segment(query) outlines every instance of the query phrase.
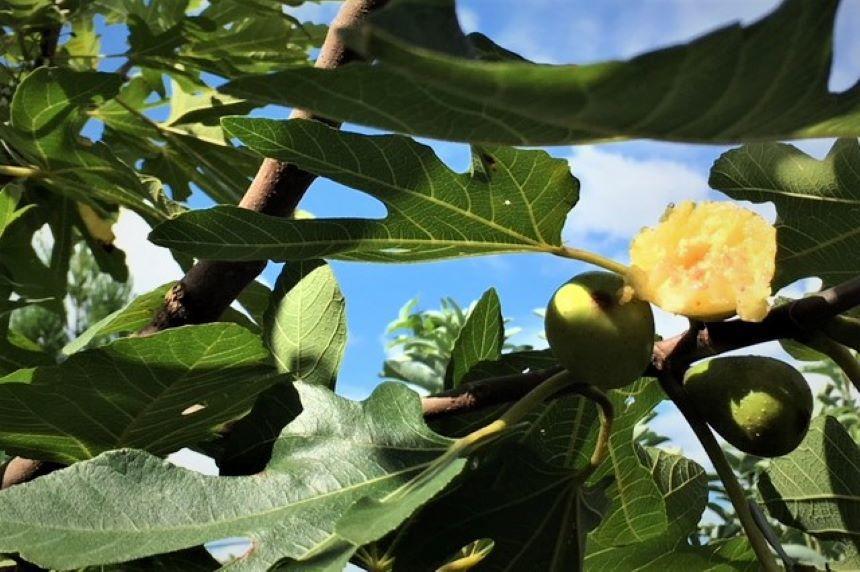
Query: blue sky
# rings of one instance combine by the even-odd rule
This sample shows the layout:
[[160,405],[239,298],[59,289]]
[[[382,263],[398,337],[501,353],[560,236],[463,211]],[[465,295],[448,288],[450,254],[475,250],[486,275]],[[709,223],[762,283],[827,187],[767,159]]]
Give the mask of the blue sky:
[[[498,290],[505,315],[524,330],[514,342],[541,344],[542,321],[533,312],[543,306],[558,285],[586,268],[582,264],[546,255],[505,255],[432,263],[404,265],[332,263],[348,302],[349,343],[339,382],[339,392],[353,398],[365,397],[379,381],[377,374],[385,357],[384,328],[408,299],[418,295],[422,308],[434,308],[441,297],[450,296],[467,306],[491,286]],[[502,45],[538,62],[579,63],[628,57],[655,48],[687,40],[719,26],[738,20],[750,22],[777,6],[778,0],[529,0],[459,0],[458,11],[465,30],[483,32]],[[625,260],[628,242],[640,227],[655,223],[669,202],[718,196],[706,186],[709,167],[726,147],[636,141],[588,146],[549,148],[552,155],[570,160],[572,170],[582,183],[580,203],[571,213],[563,235],[569,244]],[[144,241],[146,229],[140,220],[125,214],[117,228],[120,246],[127,250],[138,292],[180,276],[168,257]],[[830,88],[839,92],[853,84],[860,75],[860,0],[845,0],[838,16],[834,67]],[[315,182],[300,206],[318,216],[384,216],[383,206],[366,196],[323,179]],[[445,162],[460,172],[468,168],[468,147],[460,144],[428,142]],[[300,19],[327,23],[337,11],[338,2],[306,5],[294,11]],[[667,414],[658,428],[672,433],[679,445],[690,445],[690,436],[675,430],[678,416]],[[677,333],[685,321],[660,313],[657,323],[663,334]],[[106,44],[121,52],[125,33],[117,26],[105,32]],[[821,140],[798,143],[801,148],[817,156],[823,156],[831,142]],[[268,108],[254,114],[284,118],[289,110]],[[263,277],[273,284],[279,268],[270,264]],[[766,204],[757,210],[772,218],[774,210]],[[194,206],[205,206],[205,201],[194,199]],[[367,131],[347,124],[344,129]]]

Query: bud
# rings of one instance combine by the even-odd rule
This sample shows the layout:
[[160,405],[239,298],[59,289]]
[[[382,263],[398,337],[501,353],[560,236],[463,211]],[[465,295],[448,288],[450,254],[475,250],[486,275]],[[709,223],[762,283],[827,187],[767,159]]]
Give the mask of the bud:
[[667,311],[702,320],[724,319],[736,314],[745,321],[761,321],[768,312],[768,298],[775,269],[776,243],[776,229],[759,215],[730,202],[705,202],[697,204],[687,201],[668,208],[657,227],[643,229],[631,244],[631,269],[629,277],[638,297],[651,302]]

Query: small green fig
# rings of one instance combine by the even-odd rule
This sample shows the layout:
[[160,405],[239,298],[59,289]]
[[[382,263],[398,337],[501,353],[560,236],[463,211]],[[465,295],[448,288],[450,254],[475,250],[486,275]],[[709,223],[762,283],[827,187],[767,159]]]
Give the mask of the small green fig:
[[777,457],[791,452],[800,444],[807,432],[813,408],[812,394],[802,374],[790,365],[776,359],[759,356],[718,357],[690,368],[684,377],[684,385],[693,404],[699,413],[726,441],[743,452],[763,457]]
[[572,375],[575,380],[606,389],[619,388],[637,380],[651,361],[654,339],[654,324],[652,311],[649,303],[631,297],[622,277],[617,274],[599,271],[580,274],[561,286],[552,297],[546,310],[545,323],[546,335],[555,357]]

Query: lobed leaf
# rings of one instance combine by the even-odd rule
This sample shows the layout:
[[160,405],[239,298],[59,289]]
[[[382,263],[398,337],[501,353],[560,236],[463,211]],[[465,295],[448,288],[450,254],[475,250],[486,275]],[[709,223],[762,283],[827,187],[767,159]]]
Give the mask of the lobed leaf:
[[120,339],[104,347],[75,353],[60,365],[46,366],[8,375],[0,381],[0,447],[12,454],[66,463],[89,459],[107,450],[128,447],[142,448],[157,454],[166,454],[214,437],[221,425],[246,413],[258,394],[278,381],[270,356],[257,336],[242,327],[231,324],[213,324],[168,330],[149,337]]
[[305,109],[325,117],[405,133],[461,141],[522,145],[559,145],[626,138],[642,138],[705,143],[835,136],[851,137],[860,134],[860,85],[836,95],[828,90],[832,56],[833,26],[839,0],[785,0],[775,11],[751,25],[730,25],[683,44],[648,52],[627,61],[612,61],[582,65],[543,65],[514,58],[497,47],[487,50],[485,37],[470,42],[456,24],[454,0],[395,0],[353,35],[353,44],[375,63],[351,65],[335,70],[291,69],[264,76],[238,78],[221,88],[222,92],[264,105],[274,103]]
[[860,549],[860,483],[857,478],[860,467],[860,448],[838,421],[831,416],[818,416],[812,423],[805,439],[795,451],[770,463],[759,479],[758,489],[762,502],[772,516],[784,524],[801,530],[817,538],[841,541],[847,546],[848,552],[857,555]]
[[649,470],[664,502],[668,526],[662,534],[644,541],[620,547],[604,544],[597,533],[590,535],[585,563],[587,569],[612,571],[677,570],[683,569],[717,571],[744,570],[751,572],[758,569],[757,561],[749,546],[743,538],[734,539],[724,544],[718,543],[706,546],[691,546],[687,541],[688,535],[694,532],[708,501],[708,477],[704,470],[694,462],[684,457],[653,448],[639,450],[640,459]]
[[293,220],[269,216],[234,207],[220,207],[187,213],[158,226],[149,237],[154,243],[201,257],[230,260],[294,260],[320,257],[382,262],[406,262],[502,252],[552,252],[562,249],[560,234],[566,215],[578,198],[578,182],[569,172],[567,161],[551,158],[544,152],[499,148],[473,149],[473,170],[465,175],[452,172],[427,147],[402,136],[368,136],[337,131],[318,122],[302,120],[280,121],[244,118],[226,118],[223,123],[229,133],[260,153],[363,191],[383,202],[389,211],[385,219],[375,220],[349,218]]
[[[351,402],[322,387],[297,382],[303,408],[302,414],[282,432],[265,472],[249,477],[210,477],[175,467],[145,452],[130,450],[113,451],[37,480],[27,486],[10,488],[0,493],[0,551],[20,553],[26,559],[40,565],[62,569],[124,561],[193,546],[228,536],[248,537],[254,546],[251,553],[232,565],[237,570],[264,570],[285,558],[299,559],[312,555],[315,548],[326,544],[336,532],[336,524],[355,502],[367,497],[386,502],[412,490],[413,482],[452,442],[430,431],[423,422],[418,395],[398,384],[383,384],[365,402]],[[460,460],[432,479],[435,484],[454,476]]]

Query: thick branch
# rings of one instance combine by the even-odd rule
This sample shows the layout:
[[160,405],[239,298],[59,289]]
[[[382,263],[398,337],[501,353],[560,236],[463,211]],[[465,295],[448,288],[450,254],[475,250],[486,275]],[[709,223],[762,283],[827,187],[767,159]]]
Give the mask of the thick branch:
[[[141,334],[148,334],[179,325],[213,322],[218,319],[244,288],[262,272],[266,265],[266,261],[235,262],[199,260],[167,296],[163,307]],[[316,176],[292,165],[272,159],[264,159],[257,174],[239,204],[243,208],[275,216],[290,216]],[[384,4],[386,0],[347,0],[332,23],[315,64],[319,68],[330,69],[358,59],[358,55],[343,43],[339,31],[356,25],[370,11]],[[290,117],[325,121],[334,126],[338,124],[299,110],[294,110]]]
[[[669,356],[675,366],[685,366],[696,360],[765,342],[781,339],[802,339],[823,326],[831,318],[860,304],[860,276],[818,293],[774,308],[762,322],[756,323],[737,320],[707,323],[695,332],[686,332],[655,343],[652,364],[646,374],[656,376],[666,368]],[[551,368],[546,370],[477,381],[440,395],[423,398],[424,417],[430,419],[442,416],[463,414],[492,405],[513,401],[521,397],[559,369]]]

